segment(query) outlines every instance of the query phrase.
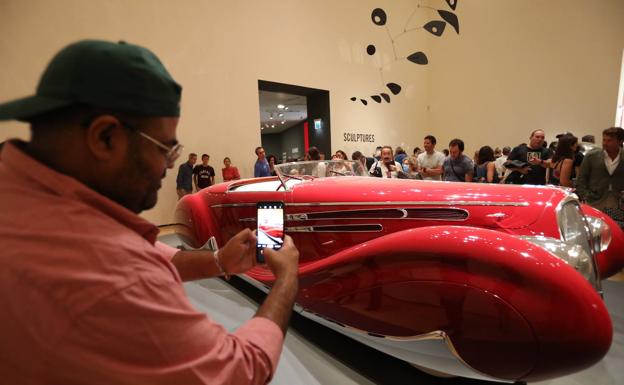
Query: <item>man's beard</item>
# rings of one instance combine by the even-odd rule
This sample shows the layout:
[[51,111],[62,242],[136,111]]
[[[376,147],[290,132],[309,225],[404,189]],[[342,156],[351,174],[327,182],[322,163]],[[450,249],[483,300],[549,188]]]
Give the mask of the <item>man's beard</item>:
[[149,210],[155,206],[157,202],[157,194],[158,190],[161,186],[161,180],[165,177],[166,169],[158,180],[147,180],[153,171],[147,163],[141,156],[140,147],[135,140],[131,140],[126,157],[126,161],[127,167],[118,178],[114,193],[109,197],[121,205],[137,214],[145,210]]

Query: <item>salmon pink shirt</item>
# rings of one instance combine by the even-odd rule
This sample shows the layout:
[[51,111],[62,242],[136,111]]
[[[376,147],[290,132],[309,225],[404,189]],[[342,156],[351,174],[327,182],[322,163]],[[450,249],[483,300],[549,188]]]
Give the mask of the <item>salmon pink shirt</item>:
[[185,294],[179,275],[170,261],[177,250],[156,241],[158,229],[147,221],[68,176],[48,168],[21,150],[23,143],[15,141],[5,143],[0,159],[0,382],[8,384],[180,384],[262,384],[269,381],[276,368],[283,341],[282,331],[273,321],[259,317],[253,318],[231,333],[192,307]]
[[236,180],[240,179],[240,175],[238,170],[236,166],[231,166],[226,168],[222,168],[222,172],[223,180],[225,181]]

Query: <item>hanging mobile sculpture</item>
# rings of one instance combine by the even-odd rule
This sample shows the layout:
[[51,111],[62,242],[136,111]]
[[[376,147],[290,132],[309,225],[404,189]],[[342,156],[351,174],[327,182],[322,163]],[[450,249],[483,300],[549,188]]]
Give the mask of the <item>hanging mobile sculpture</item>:
[[[392,45],[394,59],[390,64],[403,60],[419,65],[427,65],[429,61],[428,57],[424,52],[420,51],[415,52],[405,57],[401,57],[397,56],[396,39],[411,32],[424,29],[426,31],[437,37],[441,37],[446,28],[447,24],[451,25],[457,34],[459,34],[459,22],[455,13],[445,10],[436,9],[431,7],[418,4],[416,8],[409,17],[401,33],[392,36],[387,26],[388,17],[385,11],[381,8],[376,8],[372,11],[371,16],[372,23],[385,29]],[[442,20],[433,20],[426,23],[425,25],[407,29],[412,18],[420,8],[435,10]],[[386,83],[383,76],[384,64],[379,67],[382,88],[385,87],[394,95],[398,95],[401,91],[402,87],[398,84],[393,82]],[[374,95],[370,95],[370,99],[377,103],[382,103],[383,100],[390,104],[391,100],[389,93],[380,92]],[[377,53],[377,49],[374,44],[370,44],[365,48],[368,55],[373,56]],[[445,0],[449,7],[455,12],[458,0]],[[358,100],[364,105],[368,105],[368,99],[353,96],[349,99],[354,102]]]

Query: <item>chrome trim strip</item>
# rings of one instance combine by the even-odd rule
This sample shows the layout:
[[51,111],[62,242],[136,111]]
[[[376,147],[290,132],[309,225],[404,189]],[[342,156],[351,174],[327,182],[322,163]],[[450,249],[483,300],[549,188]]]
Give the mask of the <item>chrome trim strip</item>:
[[300,221],[307,220],[308,218],[306,213],[294,213],[292,214],[287,214],[286,216],[286,220],[291,221]]
[[222,204],[212,205],[211,208],[216,208],[235,207],[254,207],[258,204],[256,203],[233,203],[231,204]]
[[[529,206],[529,202],[502,202],[480,201],[432,201],[428,202],[422,201],[382,201],[378,202],[327,202],[305,203],[285,203],[285,206],[296,207],[325,206],[373,206],[377,205],[396,206],[493,206],[502,207],[506,206],[513,207],[524,207]],[[212,205],[211,208],[240,207],[255,207],[257,203],[243,203],[221,204]]]
[[528,206],[529,202],[501,202],[479,201],[432,201],[428,202],[424,201],[381,201],[379,202],[329,202],[307,203],[291,203],[286,205],[291,206],[299,207],[312,206],[370,206],[377,205],[400,206],[461,206],[517,206],[521,207]]
[[[305,220],[340,220],[344,219],[349,220],[359,220],[376,219],[380,220],[385,219],[391,219],[393,220],[406,218],[408,214],[405,208],[388,208],[384,207],[382,208],[370,209],[340,210],[318,211],[305,213]],[[317,214],[330,214],[339,213],[343,214],[346,212],[350,213],[354,212],[377,211],[381,212],[383,211],[387,211],[391,210],[394,212],[400,212],[402,217],[380,217],[376,216],[362,217],[350,217],[346,216],[342,217],[332,217],[314,218],[310,218],[310,216],[314,216]],[[294,215],[299,215],[295,213]]]
[[[399,218],[385,217],[376,217],[372,216],[366,217],[347,217],[349,216],[339,217],[309,218],[309,216],[316,214],[338,213],[363,211],[371,211],[371,209],[341,210],[322,211],[305,213],[294,213],[286,215],[286,219],[290,221],[313,221],[336,220],[369,220],[373,219],[380,220],[409,220],[432,221],[449,221],[462,222],[467,220],[470,216],[470,214],[467,210],[459,208],[449,208],[452,210],[462,211],[466,214],[466,218],[408,218],[409,213],[407,211],[413,208],[391,208],[390,210],[396,210],[402,212],[403,216]],[[379,208],[378,211],[387,210],[390,208]],[[445,210],[448,208],[442,208]]]
[[[380,224],[374,224],[368,223],[366,224],[356,224],[334,225],[297,226],[291,227],[287,227],[283,230],[290,233],[295,232],[310,232],[327,233],[331,232],[350,233],[364,233],[379,232],[383,231],[383,226]],[[363,230],[341,230],[340,227],[351,228],[363,227],[365,226],[377,226],[379,229]],[[333,230],[328,231],[318,230],[321,228],[333,228]]]

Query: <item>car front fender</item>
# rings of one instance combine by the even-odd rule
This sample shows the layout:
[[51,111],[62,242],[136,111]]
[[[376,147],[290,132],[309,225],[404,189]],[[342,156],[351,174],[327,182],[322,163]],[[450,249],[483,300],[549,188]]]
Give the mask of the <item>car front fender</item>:
[[[406,230],[380,237],[319,260],[300,265],[300,292],[296,301],[304,308],[345,325],[380,335],[404,338],[437,330],[447,333],[461,359],[476,370],[498,378],[531,381],[564,375],[591,366],[606,354],[611,344],[612,324],[603,302],[597,292],[579,273],[539,246],[509,234],[480,228],[456,226],[433,226]],[[274,278],[265,268],[257,268],[247,274],[269,286]]]

